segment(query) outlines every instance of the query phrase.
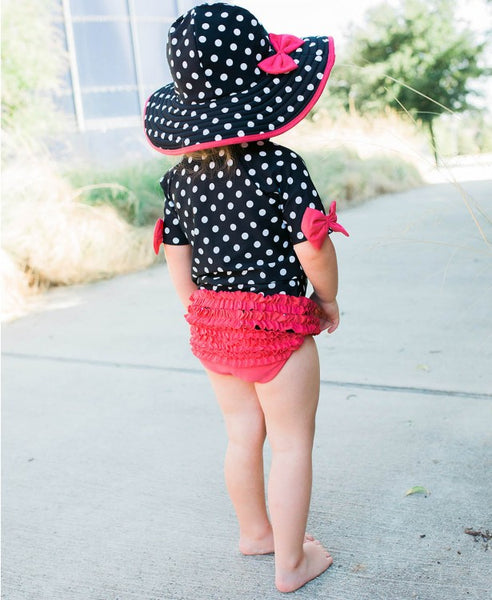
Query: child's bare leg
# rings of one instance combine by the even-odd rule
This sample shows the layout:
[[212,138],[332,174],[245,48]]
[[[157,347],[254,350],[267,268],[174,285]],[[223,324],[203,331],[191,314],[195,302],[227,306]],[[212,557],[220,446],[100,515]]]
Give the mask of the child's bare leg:
[[312,478],[312,450],[319,390],[319,364],[316,346],[312,338],[308,337],[301,348],[292,355],[278,375],[270,382],[255,386],[265,416],[268,435],[272,450],[272,462],[268,488],[270,513],[274,535],[275,549],[276,583],[278,589],[283,592],[293,591],[319,575],[331,565],[332,559],[318,541],[305,541],[304,537],[310,501]]
[[274,550],[272,529],[268,518],[265,500],[263,449],[266,434],[264,416],[253,384],[234,377],[208,372],[210,379],[223,414],[229,440],[225,460],[225,476],[227,488],[238,518],[240,530],[239,550],[245,554],[261,554],[270,553]]

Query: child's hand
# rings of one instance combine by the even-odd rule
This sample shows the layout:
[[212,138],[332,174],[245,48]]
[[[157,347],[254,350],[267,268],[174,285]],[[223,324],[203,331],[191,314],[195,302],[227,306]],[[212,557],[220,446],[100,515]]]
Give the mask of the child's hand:
[[326,329],[329,334],[333,333],[337,329],[340,320],[339,315],[339,310],[337,301],[335,300],[328,302],[321,300],[314,292],[310,298],[315,302],[316,302],[321,309],[323,313],[320,323],[321,331]]

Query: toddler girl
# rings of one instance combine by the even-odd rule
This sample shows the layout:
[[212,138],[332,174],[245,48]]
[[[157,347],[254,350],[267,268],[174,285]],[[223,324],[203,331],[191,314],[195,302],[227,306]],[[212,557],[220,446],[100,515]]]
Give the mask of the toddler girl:
[[[320,381],[317,350],[312,336],[325,329],[331,334],[338,326],[336,254],[328,234],[335,230],[348,234],[337,222],[334,202],[327,216],[302,159],[292,151],[269,140],[292,127],[308,113],[323,91],[335,58],[332,38],[268,34],[248,10],[223,3],[198,5],[178,19],[170,28],[167,55],[173,81],[150,96],[145,111],[145,132],[153,148],[165,154],[184,154],[184,158],[161,179],[165,199],[164,219],[157,222],[154,239],[155,251],[163,242],[168,268],[177,292],[187,310],[186,320],[190,323],[192,352],[203,362],[223,413],[228,436],[225,470],[226,484],[240,524],[239,550],[245,555],[275,553],[275,581],[280,592],[294,591],[329,568],[333,559],[319,542],[305,533],[310,501],[312,474],[312,450]],[[266,435],[273,451],[268,486],[268,513],[265,502],[263,448]],[[315,290],[309,298],[305,297],[308,279]]]

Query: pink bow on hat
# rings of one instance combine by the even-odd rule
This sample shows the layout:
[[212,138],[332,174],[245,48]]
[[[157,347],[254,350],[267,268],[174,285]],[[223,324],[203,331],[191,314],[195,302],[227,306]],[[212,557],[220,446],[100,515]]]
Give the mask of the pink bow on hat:
[[308,207],[305,211],[300,228],[308,240],[315,248],[320,249],[327,234],[333,231],[339,232],[348,237],[348,232],[337,222],[336,207],[336,202],[334,201],[330,204],[329,215],[324,215],[321,211]]
[[277,53],[265,59],[258,63],[258,67],[269,74],[277,74],[289,72],[298,68],[297,64],[289,54],[304,44],[305,41],[293,35],[285,34],[278,35],[271,33],[269,35],[270,42]]
[[160,246],[163,242],[164,222],[162,218],[159,218],[156,222],[154,230],[153,242],[153,246],[155,254],[159,254]]

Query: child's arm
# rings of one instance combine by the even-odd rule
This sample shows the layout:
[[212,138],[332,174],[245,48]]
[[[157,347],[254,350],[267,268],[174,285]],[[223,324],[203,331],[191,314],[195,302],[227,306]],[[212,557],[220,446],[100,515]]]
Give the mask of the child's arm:
[[331,239],[327,236],[319,250],[314,247],[308,240],[294,245],[294,249],[303,269],[312,285],[314,289],[314,293],[311,297],[321,308],[326,315],[326,319],[322,324],[322,329],[327,328],[328,333],[333,333],[339,325],[339,311],[336,299],[338,288],[338,271],[336,253]]
[[186,309],[188,307],[190,295],[197,289],[191,278],[192,256],[192,248],[190,244],[182,245],[174,245],[164,244],[164,248],[168,267],[173,284],[179,297]]

